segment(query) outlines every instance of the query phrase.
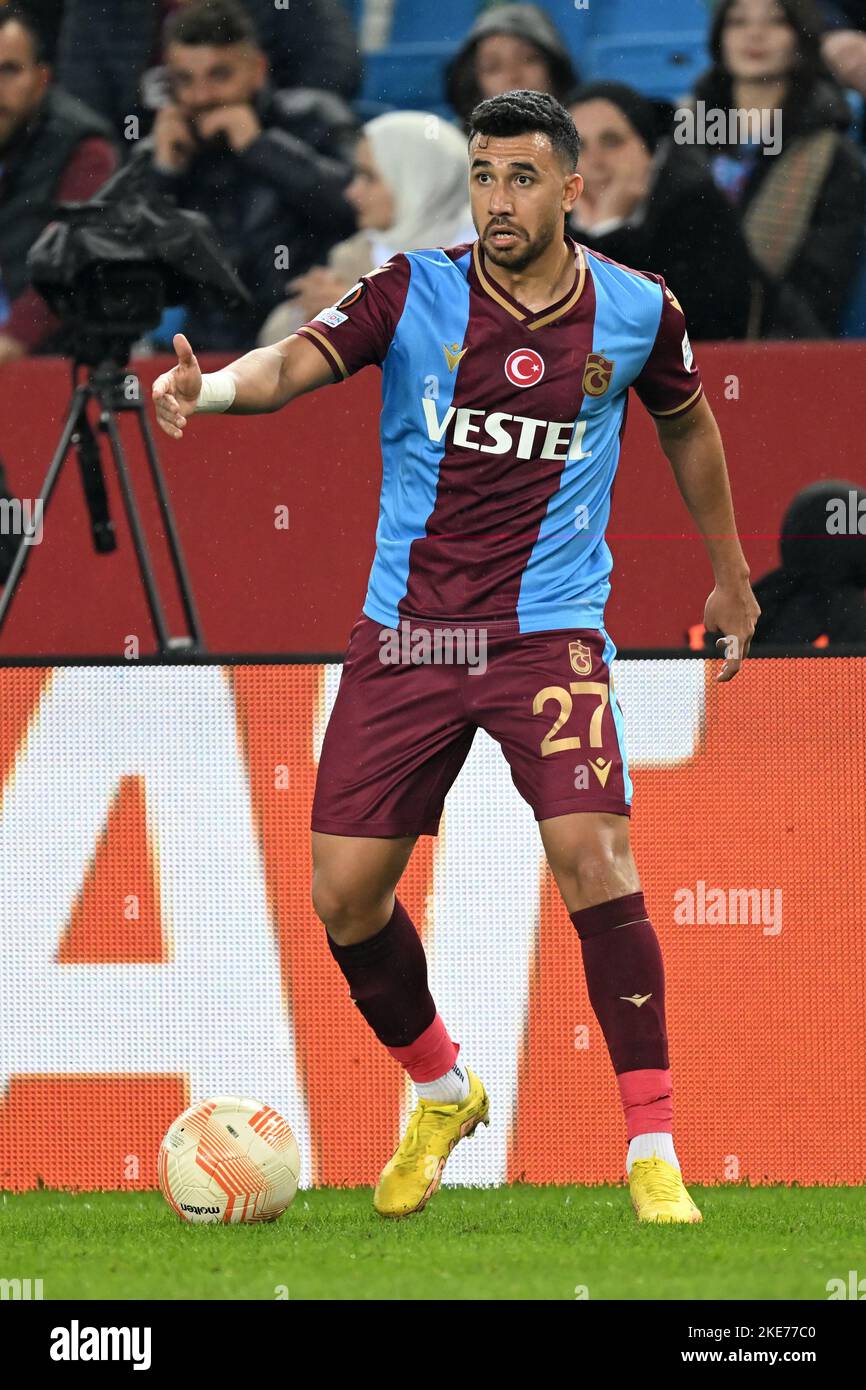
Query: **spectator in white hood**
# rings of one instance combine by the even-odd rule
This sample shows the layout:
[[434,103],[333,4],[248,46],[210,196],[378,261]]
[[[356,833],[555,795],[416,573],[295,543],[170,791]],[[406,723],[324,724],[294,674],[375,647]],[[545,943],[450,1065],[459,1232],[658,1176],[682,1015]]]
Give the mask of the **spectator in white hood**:
[[325,266],[315,267],[292,282],[296,295],[277,308],[266,321],[259,338],[260,346],[277,342],[336,302],[359,278],[397,253],[425,247],[448,247],[475,240],[476,234],[469,205],[467,140],[457,128],[433,114],[411,111],[383,113],[364,125],[354,153],[354,176],[344,193],[356,212],[359,231],[330,250]]

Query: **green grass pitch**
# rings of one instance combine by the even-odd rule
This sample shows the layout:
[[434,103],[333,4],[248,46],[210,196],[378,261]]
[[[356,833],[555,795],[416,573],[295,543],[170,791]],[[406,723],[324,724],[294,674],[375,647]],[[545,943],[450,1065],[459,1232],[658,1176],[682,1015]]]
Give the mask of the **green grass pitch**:
[[42,1279],[44,1299],[383,1299],[552,1300],[597,1299],[826,1299],[828,1279],[848,1280],[850,1269],[866,1276],[866,1205],[863,1188],[741,1187],[689,1188],[704,1213],[704,1225],[671,1227],[637,1226],[625,1187],[537,1187],[518,1185],[493,1189],[442,1188],[423,1213],[402,1221],[384,1221],[372,1210],[370,1189],[302,1191],[280,1221],[267,1226],[191,1226],[181,1223],[157,1193],[61,1193],[50,1190],[3,1196],[0,1206],[0,1277]]

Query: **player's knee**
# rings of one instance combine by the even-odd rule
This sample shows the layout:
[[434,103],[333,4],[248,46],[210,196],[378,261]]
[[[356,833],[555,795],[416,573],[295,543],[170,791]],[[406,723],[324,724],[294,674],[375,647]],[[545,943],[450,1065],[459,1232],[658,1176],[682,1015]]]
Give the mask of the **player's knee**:
[[594,844],[589,846],[579,858],[575,866],[577,882],[583,895],[589,897],[605,896],[611,885],[618,882],[622,879],[625,866],[623,856],[604,844]]
[[326,928],[330,937],[338,944],[351,944],[368,936],[384,925],[383,915],[387,910],[387,897],[376,887],[357,882],[354,878],[319,872],[313,874],[312,900],[315,913]]
[[639,890],[639,879],[627,836],[621,837],[603,833],[584,833],[575,841],[565,859],[560,861],[558,877],[570,883],[571,895],[590,902],[599,901]]
[[346,891],[342,890],[339,881],[319,872],[314,872],[312,883],[312,901],[314,910],[318,918],[329,930],[334,935],[346,913],[348,904]]

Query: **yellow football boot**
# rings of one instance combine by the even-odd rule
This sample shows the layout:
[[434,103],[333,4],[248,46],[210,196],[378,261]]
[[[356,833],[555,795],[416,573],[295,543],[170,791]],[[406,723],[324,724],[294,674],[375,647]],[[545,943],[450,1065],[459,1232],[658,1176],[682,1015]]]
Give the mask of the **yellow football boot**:
[[471,1070],[466,1068],[470,1089],[466,1101],[450,1103],[421,1099],[410,1117],[403,1139],[380,1175],[373,1199],[375,1210],[384,1217],[399,1218],[421,1211],[439,1186],[447,1158],[458,1141],[474,1132],[479,1123],[488,1124],[489,1100],[483,1085]]
[[702,1221],[702,1214],[691,1198],[683,1182],[681,1174],[675,1167],[656,1156],[650,1158],[637,1160],[632,1164],[629,1182],[632,1204],[640,1222],[661,1223],[694,1223]]

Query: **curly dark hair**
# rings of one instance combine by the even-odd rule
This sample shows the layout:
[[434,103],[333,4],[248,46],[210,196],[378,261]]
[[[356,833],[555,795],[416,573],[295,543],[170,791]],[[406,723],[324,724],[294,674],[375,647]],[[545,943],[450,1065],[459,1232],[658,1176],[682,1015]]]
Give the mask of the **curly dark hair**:
[[469,144],[476,135],[507,137],[538,131],[548,136],[551,145],[564,167],[573,172],[576,168],[581,148],[581,142],[573,120],[567,109],[552,95],[525,89],[517,89],[485,99],[474,108],[470,117]]

